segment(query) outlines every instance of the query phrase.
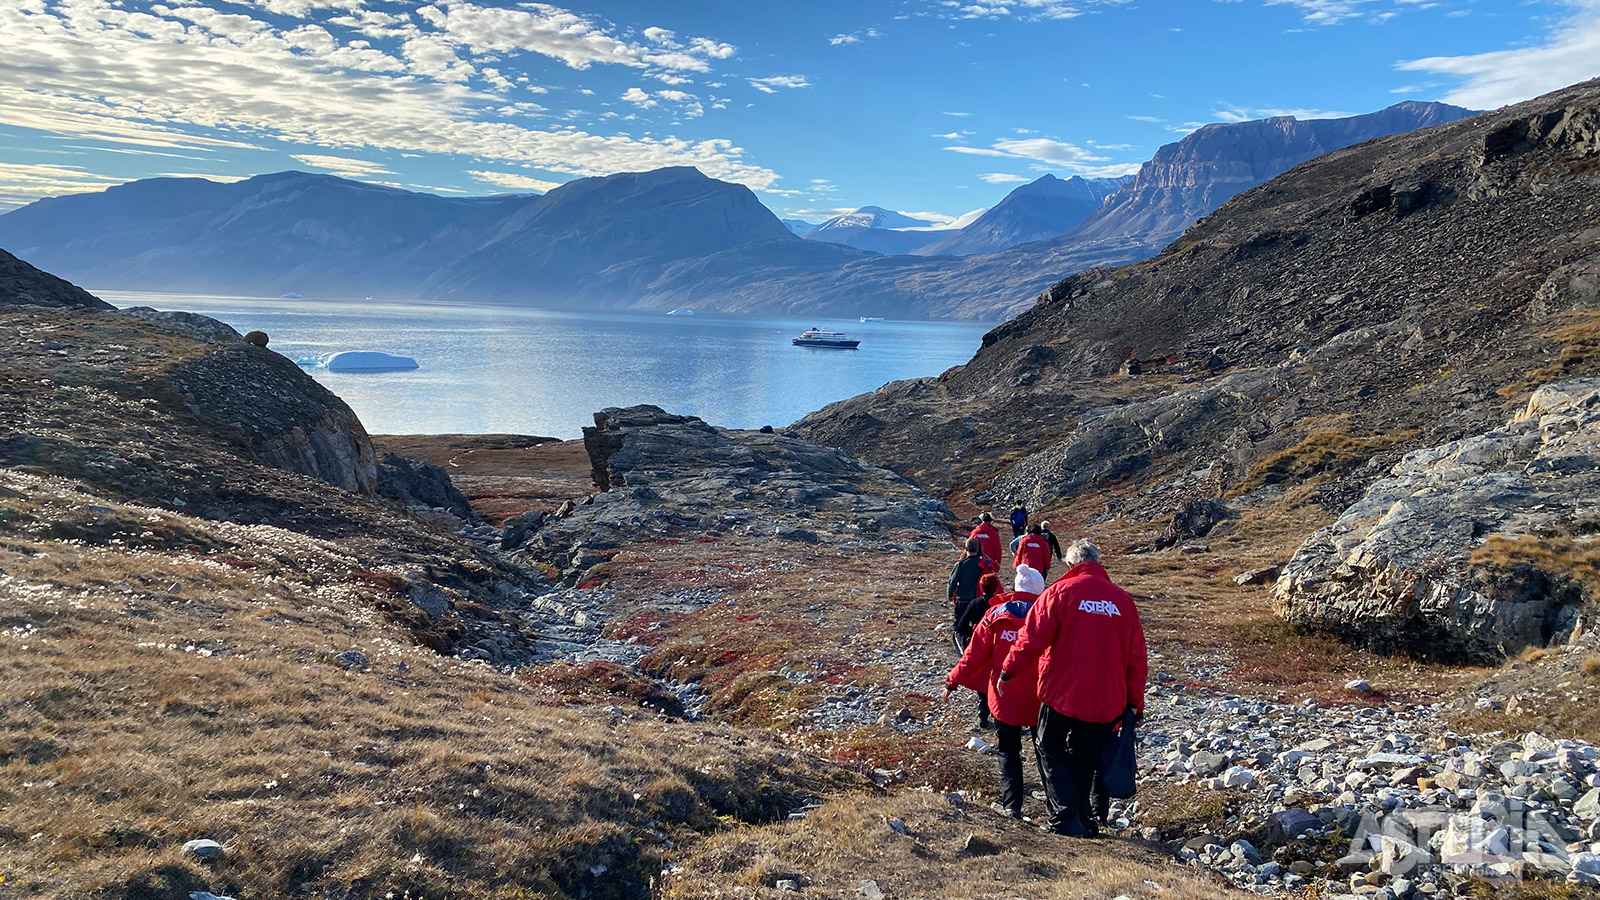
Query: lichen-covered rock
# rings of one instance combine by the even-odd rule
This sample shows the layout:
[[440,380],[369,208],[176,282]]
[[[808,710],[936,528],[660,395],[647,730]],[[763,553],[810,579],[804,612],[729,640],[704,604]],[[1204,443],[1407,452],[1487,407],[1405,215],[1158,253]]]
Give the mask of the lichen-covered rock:
[[1434,658],[1492,661],[1531,645],[1545,645],[1570,633],[1585,602],[1583,588],[1568,573],[1543,567],[1532,560],[1473,565],[1471,554],[1488,540],[1583,534],[1600,512],[1600,379],[1581,379],[1544,386],[1512,422],[1485,434],[1410,453],[1335,522],[1304,542],[1273,587],[1279,613],[1291,622],[1330,632],[1385,653],[1403,651]]
[[165,326],[169,330],[200,340],[215,343],[231,343],[243,340],[238,331],[217,319],[199,314],[180,311],[163,311],[148,307],[129,307],[119,311],[124,315]]

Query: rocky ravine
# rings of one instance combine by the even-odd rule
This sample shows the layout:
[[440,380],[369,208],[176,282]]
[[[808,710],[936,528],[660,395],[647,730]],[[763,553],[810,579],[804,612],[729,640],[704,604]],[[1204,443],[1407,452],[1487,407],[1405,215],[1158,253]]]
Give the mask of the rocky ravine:
[[[1286,502],[1342,511],[1407,452],[1485,433],[1504,421],[1517,397],[1556,377],[1595,373],[1600,245],[1600,82],[1588,82],[1494,113],[1336,151],[1238,196],[1148,263],[1076,275],[1052,287],[1034,309],[989,333],[975,359],[938,377],[894,384],[804,417],[790,431],[994,505],[1021,498],[1035,508],[1083,504],[1082,515],[1142,522],[1154,532],[1187,501],[1215,506],[1209,521],[1239,520]],[[1459,646],[1438,651],[1477,657],[1481,648]],[[1286,492],[1310,485],[1315,496],[1286,499]]]

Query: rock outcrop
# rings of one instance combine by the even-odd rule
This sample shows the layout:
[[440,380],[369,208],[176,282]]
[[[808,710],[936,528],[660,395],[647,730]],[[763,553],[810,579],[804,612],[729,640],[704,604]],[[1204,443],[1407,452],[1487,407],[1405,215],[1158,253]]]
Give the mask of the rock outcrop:
[[1561,565],[1562,545],[1583,549],[1600,521],[1600,378],[1557,383],[1539,389],[1513,422],[1484,434],[1409,453],[1333,524],[1310,537],[1284,569],[1274,588],[1280,613],[1292,623],[1334,633],[1377,650],[1456,660],[1494,661],[1525,648],[1564,639],[1574,628],[1585,602],[1586,588],[1569,565]]
[[841,451],[782,434],[718,429],[695,417],[670,414],[653,405],[606,409],[595,414],[595,426],[583,430],[599,493],[583,504],[562,509],[533,533],[532,541],[540,556],[565,564],[569,553],[578,569],[585,553],[651,537],[760,535],[810,543],[889,542],[948,538],[951,515],[945,505],[890,471],[863,464]]
[[473,522],[478,518],[466,498],[453,484],[447,472],[440,466],[386,452],[378,461],[376,490],[380,495],[390,497],[409,507],[419,506],[434,509],[444,509],[464,521]]
[[118,312],[43,309],[19,306],[0,308],[0,335],[11,349],[0,361],[0,462],[87,480],[129,499],[178,504],[221,518],[235,518],[267,491],[233,461],[240,458],[359,494],[372,494],[376,481],[375,459],[368,435],[350,407],[281,355],[234,339],[218,344],[209,339],[227,327],[200,317],[158,315],[152,320]]
[[56,308],[72,308],[110,310],[112,306],[73,284],[39,269],[5,251],[0,249],[0,305],[23,305]]

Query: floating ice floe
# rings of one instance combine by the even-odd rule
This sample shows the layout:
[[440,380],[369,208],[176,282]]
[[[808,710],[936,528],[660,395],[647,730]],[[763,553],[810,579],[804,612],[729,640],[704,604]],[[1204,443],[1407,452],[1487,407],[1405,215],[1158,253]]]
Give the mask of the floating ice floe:
[[296,362],[299,366],[309,368],[323,368],[336,372],[367,372],[406,371],[418,369],[419,365],[415,359],[407,356],[377,351],[358,351],[337,352],[314,357],[310,356],[299,357]]

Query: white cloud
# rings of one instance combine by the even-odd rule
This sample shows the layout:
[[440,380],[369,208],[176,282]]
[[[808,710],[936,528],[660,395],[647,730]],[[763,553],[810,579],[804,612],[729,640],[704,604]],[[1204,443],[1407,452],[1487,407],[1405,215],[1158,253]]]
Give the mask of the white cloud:
[[968,117],[972,115],[970,112],[958,111],[944,111],[943,114],[948,116],[959,117]]
[[1318,25],[1335,25],[1363,16],[1365,8],[1376,0],[1266,0],[1266,5],[1291,5],[1298,9],[1307,23]]
[[1543,93],[1600,75],[1600,0],[1573,0],[1568,4],[1574,13],[1557,25],[1541,45],[1455,57],[1432,57],[1402,62],[1396,66],[1399,70],[1426,72],[1458,78],[1461,84],[1443,97],[1446,102],[1474,109],[1490,109],[1525,100]]
[[650,108],[658,105],[658,101],[654,99],[646,92],[639,87],[631,87],[622,95],[621,99],[627,102],[633,103],[641,108]]
[[747,79],[750,85],[758,90],[769,94],[776,93],[776,88],[789,88],[794,89],[810,87],[810,83],[805,75],[787,75]]
[[1226,105],[1212,113],[1221,121],[1232,123],[1288,116],[1303,120],[1318,119],[1347,118],[1356,114],[1350,112],[1300,108],[1252,108]]
[[560,183],[535,178],[515,173],[478,170],[469,170],[468,174],[481,182],[519,190],[529,190],[543,193],[558,187]]
[[379,174],[394,174],[391,170],[380,164],[368,161],[335,156],[315,154],[292,154],[291,158],[308,166],[332,172],[340,176],[354,178]]
[[708,175],[760,188],[773,186],[777,173],[743,161],[743,151],[726,139],[685,140],[671,136],[596,135],[570,126],[538,131],[513,118],[537,109],[506,104],[472,61],[453,56],[450,48],[466,45],[500,53],[537,52],[579,69],[599,61],[631,67],[694,70],[735,52],[730,45],[694,38],[677,51],[619,41],[589,20],[550,6],[492,11],[463,2],[419,9],[405,29],[439,39],[394,57],[364,39],[335,36],[333,23],[260,28],[244,23],[156,5],[150,13],[126,11],[107,0],[0,0],[0,124],[84,139],[171,150],[253,147],[252,138],[267,138],[311,148],[343,148],[470,156],[583,176],[677,165],[695,166]]
[[841,33],[829,38],[829,45],[836,46],[856,43],[860,42],[861,38],[851,34],[845,34]]
[[998,19],[1015,18],[1025,21],[1067,20],[1098,11],[1102,8],[1120,6],[1131,0],[936,0],[932,4],[932,15],[949,19]]
[[192,178],[227,184],[244,181],[255,176],[245,175],[223,175],[204,173],[159,173],[150,177],[187,178]]
[[1044,165],[1035,167],[1041,171],[1053,170],[1094,177],[1112,177],[1135,173],[1140,167],[1137,163],[1119,164],[1073,144],[1045,138],[999,139],[988,148],[949,146],[945,150],[969,155],[1034,160]]
[[976,176],[981,180],[991,184],[996,184],[1026,182],[1031,180],[1025,176],[1023,176],[1007,173],[986,173]]
[[1158,117],[1146,115],[1129,115],[1125,118],[1135,121],[1150,123],[1163,123],[1165,119]]
[[121,183],[126,180],[89,172],[81,167],[44,164],[15,164],[0,162],[0,209],[16,207],[42,198],[103,190]]
[[658,28],[646,28],[643,35],[656,46],[639,45],[616,38],[599,24],[579,14],[545,4],[528,4],[515,8],[485,7],[458,0],[439,6],[427,7],[418,11],[453,42],[480,52],[530,52],[556,59],[579,71],[595,64],[614,64],[640,68],[652,66],[666,69],[705,72],[710,70],[708,59],[725,59],[735,54],[734,46],[699,37],[680,45],[672,32]]

